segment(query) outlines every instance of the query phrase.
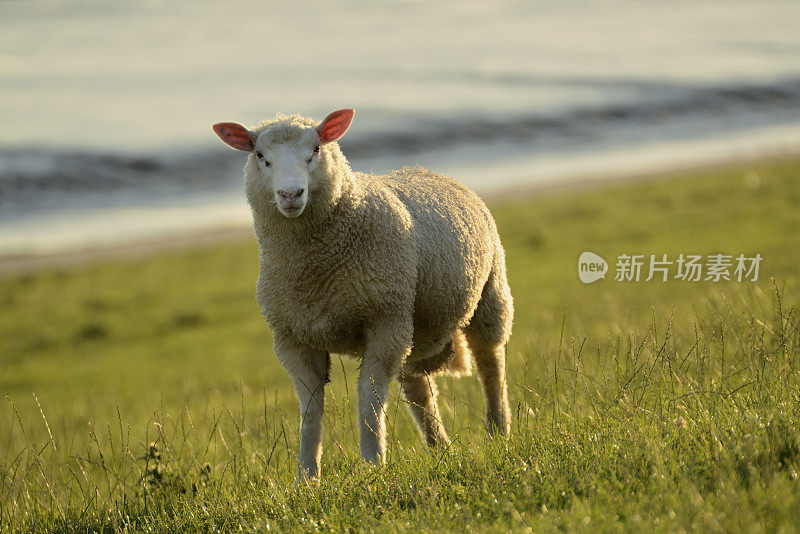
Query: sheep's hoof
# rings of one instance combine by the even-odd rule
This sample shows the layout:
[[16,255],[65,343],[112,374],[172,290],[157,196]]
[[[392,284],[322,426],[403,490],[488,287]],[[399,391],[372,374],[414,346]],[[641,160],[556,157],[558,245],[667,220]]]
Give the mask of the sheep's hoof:
[[298,482],[305,485],[314,487],[319,486],[320,480],[320,474],[318,469],[313,473],[301,466],[298,469]]

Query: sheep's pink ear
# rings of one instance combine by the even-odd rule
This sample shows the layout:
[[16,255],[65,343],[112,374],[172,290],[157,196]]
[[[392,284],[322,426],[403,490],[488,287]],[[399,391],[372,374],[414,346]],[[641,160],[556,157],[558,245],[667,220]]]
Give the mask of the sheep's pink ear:
[[328,143],[336,140],[343,136],[349,128],[354,116],[354,110],[350,108],[346,108],[335,111],[329,114],[320,124],[316,129],[319,135],[322,144]]
[[213,129],[223,142],[238,150],[247,151],[252,151],[254,147],[254,143],[249,131],[240,124],[228,122],[218,123],[213,125]]

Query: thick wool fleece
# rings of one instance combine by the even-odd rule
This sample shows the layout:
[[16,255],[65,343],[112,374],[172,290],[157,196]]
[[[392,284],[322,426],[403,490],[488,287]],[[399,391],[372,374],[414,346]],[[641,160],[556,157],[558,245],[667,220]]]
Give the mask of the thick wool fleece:
[[[388,322],[409,330],[397,333],[411,349],[404,363],[411,372],[433,371],[445,367],[449,361],[432,361],[472,318],[493,268],[501,281],[494,296],[500,316],[486,326],[485,338],[495,344],[504,344],[510,334],[512,310],[510,292],[505,281],[503,250],[490,212],[474,193],[451,179],[419,168],[404,169],[383,177],[351,172],[337,146],[323,148],[325,155],[338,164],[320,191],[311,191],[307,212],[297,219],[286,219],[271,202],[258,199],[259,189],[248,183],[248,193],[253,211],[261,257],[257,300],[267,321],[274,330],[287,332],[303,343],[325,351],[361,357],[365,348],[365,337],[374,321]],[[464,359],[456,362],[456,369],[463,370]],[[465,347],[459,338],[456,347]]]

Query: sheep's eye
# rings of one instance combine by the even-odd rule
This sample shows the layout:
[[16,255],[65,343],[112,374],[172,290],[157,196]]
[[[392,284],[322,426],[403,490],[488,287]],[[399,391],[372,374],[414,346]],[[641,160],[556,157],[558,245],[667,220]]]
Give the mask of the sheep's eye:
[[266,167],[270,167],[271,165],[269,161],[265,160],[264,159],[264,154],[259,151],[254,152],[259,160],[263,160]]
[[313,150],[314,153],[319,153],[320,149],[320,146],[318,145],[316,145]]

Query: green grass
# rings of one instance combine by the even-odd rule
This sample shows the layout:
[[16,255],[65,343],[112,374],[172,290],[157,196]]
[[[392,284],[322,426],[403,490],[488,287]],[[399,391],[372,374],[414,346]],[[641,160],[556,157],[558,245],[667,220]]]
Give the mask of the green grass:
[[[796,529],[800,521],[800,353],[800,327],[797,314],[800,254],[800,160],[781,160],[678,175],[671,178],[492,204],[506,249],[517,318],[508,351],[509,389],[514,420],[511,439],[490,441],[482,425],[483,400],[476,378],[440,379],[442,413],[454,444],[446,451],[428,452],[393,387],[388,412],[390,450],[386,466],[374,469],[359,462],[354,402],[356,362],[334,358],[327,402],[323,480],[318,488],[296,483],[297,407],[289,380],[271,353],[271,337],[253,299],[258,254],[252,241],[0,279],[0,390],[8,394],[0,413],[0,530],[16,531],[355,530],[641,530],[775,531]],[[759,282],[614,282],[614,261],[619,254],[718,254],[763,255]],[[577,278],[577,257],[586,249],[600,254],[612,264],[608,278],[586,286]]]

